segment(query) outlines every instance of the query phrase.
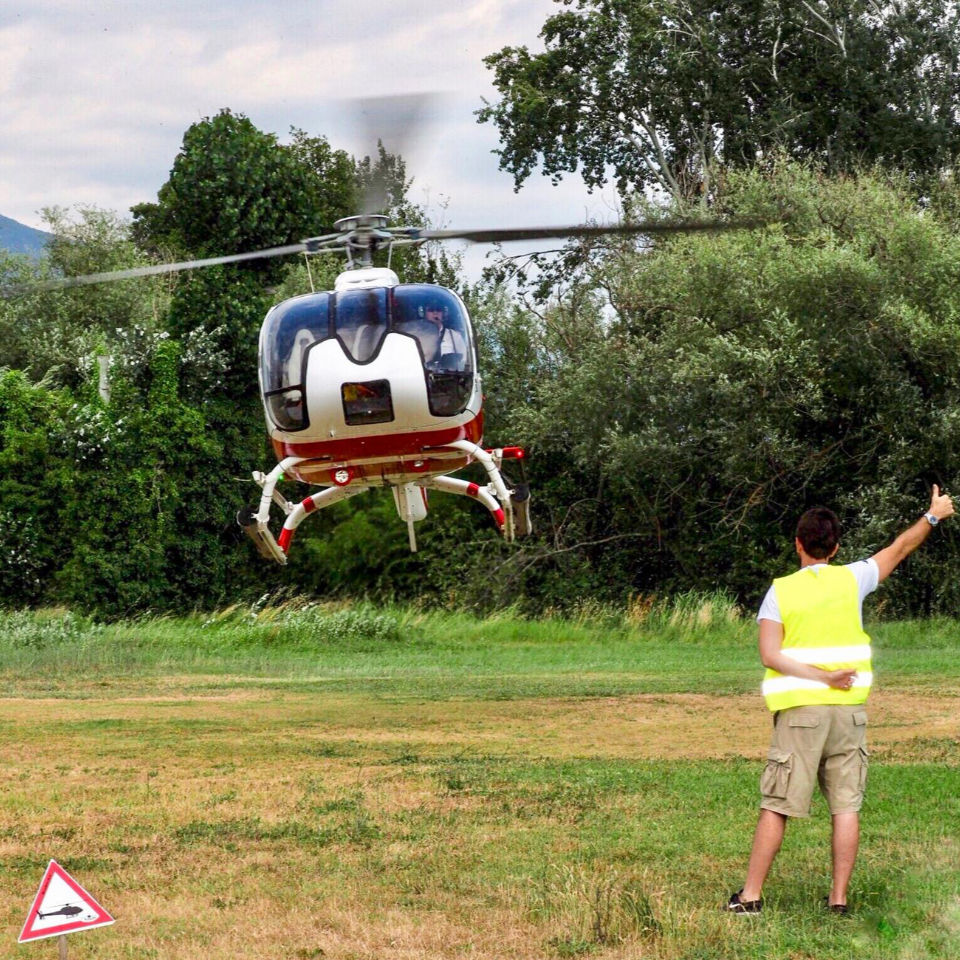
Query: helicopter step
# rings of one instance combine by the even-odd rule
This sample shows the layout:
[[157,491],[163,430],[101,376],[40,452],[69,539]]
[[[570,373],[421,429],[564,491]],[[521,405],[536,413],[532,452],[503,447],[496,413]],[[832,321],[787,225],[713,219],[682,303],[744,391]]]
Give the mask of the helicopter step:
[[[237,516],[237,522],[254,543],[259,554],[267,560],[278,560],[277,552],[282,553],[268,528],[264,524],[262,530],[257,518],[258,504],[239,509]],[[285,558],[281,562],[285,562]]]
[[515,536],[526,536],[532,533],[532,522],[530,512],[530,487],[526,484],[517,484],[511,491],[511,497],[513,505],[515,532]]

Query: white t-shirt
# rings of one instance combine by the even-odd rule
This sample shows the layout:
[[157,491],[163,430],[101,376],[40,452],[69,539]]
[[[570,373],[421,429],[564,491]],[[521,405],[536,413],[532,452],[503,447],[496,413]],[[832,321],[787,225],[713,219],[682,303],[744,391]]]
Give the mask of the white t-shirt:
[[452,327],[444,326],[441,333],[440,346],[440,356],[445,356],[451,354],[458,354],[462,356],[465,352],[465,341],[463,335]]
[[[879,583],[879,569],[876,561],[872,558],[845,565],[854,575],[857,581],[859,597],[861,624],[862,628],[862,604],[865,597],[875,590]],[[756,619],[758,623],[762,618],[783,623],[773,585],[770,586],[762,602]],[[813,568],[824,566],[826,564],[814,564]]]

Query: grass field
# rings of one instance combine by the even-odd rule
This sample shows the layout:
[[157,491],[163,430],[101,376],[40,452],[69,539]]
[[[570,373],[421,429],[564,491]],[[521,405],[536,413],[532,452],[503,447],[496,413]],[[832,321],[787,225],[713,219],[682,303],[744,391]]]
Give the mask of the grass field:
[[757,783],[771,724],[759,696],[754,627],[720,602],[691,602],[668,611],[587,609],[577,621],[493,619],[359,607],[232,610],[212,617],[98,625],[62,612],[0,614],[0,957],[54,957],[55,942],[15,943],[48,859],[57,858],[117,919],[116,925],[70,937],[69,958],[248,960],[340,958],[772,958],[776,960],[905,960],[960,957],[960,646],[953,621],[874,626],[878,683],[870,703],[871,773],[850,918],[822,914],[829,873],[828,816],[819,799],[812,820],[793,822],[765,892],[768,904],[762,917],[728,917],[718,908],[741,881],[756,815]]

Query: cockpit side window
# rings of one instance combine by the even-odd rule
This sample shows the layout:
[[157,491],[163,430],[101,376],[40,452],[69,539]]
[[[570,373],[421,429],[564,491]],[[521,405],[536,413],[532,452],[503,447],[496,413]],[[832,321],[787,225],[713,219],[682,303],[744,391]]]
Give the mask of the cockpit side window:
[[413,337],[417,341],[423,361],[431,413],[435,416],[452,416],[464,411],[473,389],[473,350],[469,324],[465,309],[457,296],[445,288],[427,284],[399,285],[392,290],[393,330]]
[[331,336],[329,296],[326,292],[296,298],[278,305],[266,316],[261,339],[261,384],[265,403],[271,419],[283,430],[298,430],[308,426],[303,381],[306,352],[312,344]]

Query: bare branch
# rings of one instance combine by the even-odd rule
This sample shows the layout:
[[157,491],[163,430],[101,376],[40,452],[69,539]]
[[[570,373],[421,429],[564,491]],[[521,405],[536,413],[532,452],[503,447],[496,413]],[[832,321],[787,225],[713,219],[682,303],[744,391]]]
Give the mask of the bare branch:
[[836,45],[845,59],[846,55],[846,25],[834,23],[829,20],[814,6],[806,0],[801,0],[801,5],[813,16],[825,26],[829,33],[824,34],[811,30],[812,33]]

